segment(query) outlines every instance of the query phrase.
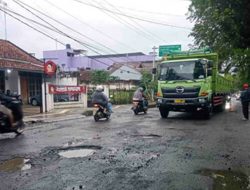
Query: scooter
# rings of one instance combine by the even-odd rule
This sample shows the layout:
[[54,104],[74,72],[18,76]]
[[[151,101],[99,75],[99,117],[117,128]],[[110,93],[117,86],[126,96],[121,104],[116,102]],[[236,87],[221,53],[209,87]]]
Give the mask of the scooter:
[[104,119],[109,120],[111,115],[111,113],[109,111],[108,112],[106,108],[99,104],[94,104],[94,108],[93,113],[94,119],[96,122],[100,120],[101,119],[106,118]]
[[148,103],[146,99],[144,99],[146,107],[144,109],[143,105],[143,101],[141,100],[135,100],[134,98],[133,103],[133,105],[132,110],[133,110],[135,115],[138,115],[138,113],[143,112],[144,112],[145,115],[147,112],[147,107]]
[[[2,109],[0,109],[0,133],[8,133],[13,132],[19,135],[19,134],[23,133],[25,125],[24,126],[23,117],[22,103],[15,98],[13,97],[9,97],[5,95],[4,95],[2,96],[1,97],[1,105]],[[11,123],[10,119],[8,116],[8,112],[7,114],[6,108],[10,109],[12,113],[11,113],[13,117],[14,120],[12,126]]]

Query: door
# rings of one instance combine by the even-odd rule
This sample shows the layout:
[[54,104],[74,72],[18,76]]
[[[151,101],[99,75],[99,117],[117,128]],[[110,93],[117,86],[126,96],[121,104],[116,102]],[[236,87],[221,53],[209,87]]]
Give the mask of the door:
[[28,104],[28,97],[29,99],[28,92],[28,78],[23,76],[20,76],[21,91],[21,94],[22,100],[24,104]]

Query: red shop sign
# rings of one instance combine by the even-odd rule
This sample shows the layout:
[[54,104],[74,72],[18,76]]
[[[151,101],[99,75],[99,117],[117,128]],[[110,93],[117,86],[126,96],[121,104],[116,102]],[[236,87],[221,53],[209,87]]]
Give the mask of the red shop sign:
[[86,86],[63,86],[53,85],[49,84],[49,93],[52,94],[73,94],[86,93]]
[[53,62],[51,61],[47,61],[44,65],[44,70],[45,74],[50,75],[54,75],[55,74],[57,69],[57,65]]

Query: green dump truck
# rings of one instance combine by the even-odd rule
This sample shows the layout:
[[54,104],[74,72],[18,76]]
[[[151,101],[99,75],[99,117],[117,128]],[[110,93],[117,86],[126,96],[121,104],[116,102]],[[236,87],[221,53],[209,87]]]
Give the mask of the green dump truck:
[[227,97],[233,90],[233,81],[225,78],[225,77],[218,73],[218,55],[215,53],[192,53],[188,52],[169,56],[166,61],[161,62],[158,67],[158,81],[157,104],[162,118],[167,118],[170,111],[191,112],[200,112],[205,118],[209,119],[211,116],[213,111],[216,110],[222,111],[224,110]]

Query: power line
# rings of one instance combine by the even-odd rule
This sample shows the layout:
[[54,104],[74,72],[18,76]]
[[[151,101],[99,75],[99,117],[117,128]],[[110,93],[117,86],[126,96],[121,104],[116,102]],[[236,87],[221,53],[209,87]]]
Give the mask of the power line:
[[93,5],[94,4],[85,3],[79,0],[73,0],[81,4],[85,4],[85,5],[93,7],[99,9],[105,10],[105,11],[120,15],[126,17],[131,18],[137,20],[139,20],[144,22],[148,22],[148,23],[160,25],[170,27],[176,28],[183,29],[191,31],[191,28],[179,26],[163,23],[155,21],[145,19],[136,17],[114,11],[108,9]]
[[[57,39],[53,38],[49,35],[39,30],[27,23],[16,17],[10,13],[4,10],[0,7],[0,10],[6,14],[17,20],[23,24],[42,34],[49,38],[53,40],[55,40]],[[62,42],[58,41],[59,43],[65,46],[66,44]]]
[[[83,45],[79,40],[75,40],[74,38],[63,32],[48,22],[44,20],[44,19],[37,15],[33,12],[31,11],[27,8],[23,6],[18,3],[19,2],[20,2],[19,0],[12,0],[15,2],[23,8],[29,12],[33,15],[37,17],[42,20],[42,21],[46,23],[57,30],[60,33],[65,36],[70,38],[84,46],[88,48],[94,52],[98,54],[100,54],[100,53],[92,49],[98,49],[85,43]],[[73,31],[80,35],[81,35],[93,41],[106,48],[107,49],[108,49],[117,54],[117,52],[106,46],[90,38],[85,35],[82,34],[75,30],[70,27],[69,27],[61,22],[51,17],[36,9],[26,4],[21,2],[23,4],[28,7],[36,11],[50,19],[56,22]],[[15,1],[19,1],[17,2]]]
[[175,17],[183,17],[186,15],[179,15],[167,13],[159,12],[150,11],[137,9],[131,8],[120,6],[118,7],[124,9],[131,11],[144,13],[156,15],[168,16]]
[[[60,30],[55,27],[49,27],[36,21],[26,17],[9,9],[7,9],[8,12],[2,9],[0,9],[2,11],[10,16],[15,19],[29,27],[38,32],[42,34],[51,39],[56,40],[60,43],[60,44],[65,45],[65,44],[61,42],[57,39],[53,38],[49,35],[44,32],[40,31],[36,28],[18,18],[13,15],[14,14],[15,14],[22,18],[34,23],[52,31],[58,33],[67,37],[75,41],[84,46],[88,45],[89,44],[85,44],[78,40],[70,36],[65,33],[61,32]],[[110,65],[97,59],[93,58],[91,58],[91,59],[103,64],[107,66],[111,66]],[[94,50],[89,47],[86,48],[90,49],[100,55],[103,55],[98,52]],[[108,59],[112,60],[114,63],[115,61],[110,58]],[[51,25],[51,24],[46,21],[45,22],[47,23]],[[126,71],[128,70],[118,69],[121,70]],[[137,74],[137,73],[130,72],[130,73]],[[28,12],[32,13],[31,11]],[[44,21],[42,18],[41,19]],[[12,14],[10,13],[14,13]],[[121,58],[123,58],[122,56]]]
[[[120,17],[115,14],[108,12],[102,9],[98,9],[100,10],[117,21],[122,24],[125,25],[134,32],[136,32],[138,35],[142,36],[146,39],[150,41],[154,41],[154,40],[142,31],[135,26],[130,23],[124,19]],[[102,4],[101,6],[104,8],[105,8]],[[97,4],[99,2],[97,2],[94,0]]]
[[[36,31],[40,33],[53,40],[56,40],[61,44],[65,46],[66,44],[62,42],[57,39],[53,38],[49,35],[44,32],[40,31],[26,22],[25,22],[11,14],[12,13],[8,13],[10,12],[12,12],[17,15],[22,17],[22,18],[32,21],[34,20],[30,19],[29,19],[19,14],[14,12],[15,11],[8,10],[10,9],[3,10],[0,6],[0,10],[20,22]],[[110,65],[95,58],[89,58],[96,61],[100,63],[109,67]],[[71,39],[81,44],[82,46],[83,44],[81,42],[74,39]],[[57,32],[52,29],[47,27],[47,29],[49,29],[55,32]],[[121,69],[117,69],[122,71],[126,71],[128,70]],[[40,24],[38,22],[34,21],[36,24]],[[139,74],[137,73],[129,72],[133,74]],[[46,26],[44,25],[40,23],[41,26]],[[96,52],[97,54],[101,55],[100,53]],[[115,60],[109,59],[113,61]],[[10,11],[8,12],[6,11],[8,11]]]
[[128,48],[132,50],[133,49],[134,51],[134,49],[130,47],[126,44],[120,41],[116,40],[112,37],[108,35],[100,30],[92,26],[87,23],[84,22],[78,18],[68,12],[54,4],[54,3],[49,2],[48,0],[43,0],[46,2],[57,9],[61,11],[69,16],[70,16],[78,21],[83,24],[96,31],[110,39],[117,42],[121,45],[123,45],[123,46]]
[[[84,35],[81,33],[75,30],[59,21],[49,16],[34,8],[24,3],[19,1],[20,0],[12,0],[24,9],[41,20],[50,26],[56,29],[58,32],[67,37],[72,38],[72,37],[64,32],[63,32],[50,23],[39,16],[30,10],[31,9],[25,8],[27,7],[31,8],[32,9],[38,12],[44,16],[58,23],[72,31],[73,31],[78,34],[86,38],[95,42],[96,43],[100,44],[101,43],[97,42],[94,40],[85,35]],[[83,44],[85,45],[95,49],[99,49],[95,47],[86,43]],[[102,46],[112,51],[113,51],[113,50],[107,47],[102,44],[100,45]],[[24,5],[26,6],[26,7],[23,6]],[[21,4],[22,4],[23,4],[22,6]]]
[[[157,36],[149,31],[137,22],[134,20],[130,18],[130,19],[137,27],[142,29],[143,32],[144,30],[146,34],[160,41],[160,42],[165,41],[161,39]],[[103,1],[105,2],[119,12],[125,14],[120,10],[114,5],[110,3],[106,0]]]

